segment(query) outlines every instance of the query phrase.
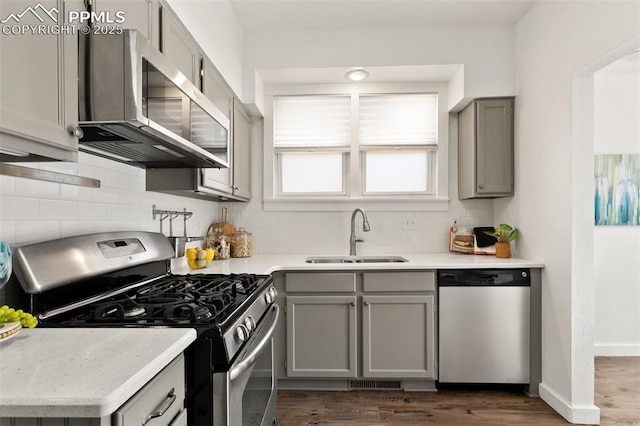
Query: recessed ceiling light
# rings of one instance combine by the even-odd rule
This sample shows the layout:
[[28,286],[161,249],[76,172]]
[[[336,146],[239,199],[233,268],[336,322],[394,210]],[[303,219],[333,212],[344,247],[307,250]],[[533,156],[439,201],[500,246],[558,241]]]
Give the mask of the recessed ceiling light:
[[361,81],[365,79],[369,76],[369,72],[363,69],[354,69],[349,71],[345,74],[345,78],[352,81]]

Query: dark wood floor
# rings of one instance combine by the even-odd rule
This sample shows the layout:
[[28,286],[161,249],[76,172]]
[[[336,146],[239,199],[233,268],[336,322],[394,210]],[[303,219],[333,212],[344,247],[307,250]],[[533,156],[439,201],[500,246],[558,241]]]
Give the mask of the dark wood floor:
[[[452,425],[565,425],[569,423],[539,398],[529,398],[523,393],[497,389],[442,389],[437,392],[365,391],[335,392],[293,391],[279,391],[278,413],[282,426],[303,425],[419,425],[429,424]],[[596,361],[595,404],[601,409],[601,425],[640,425],[640,357],[597,357]]]

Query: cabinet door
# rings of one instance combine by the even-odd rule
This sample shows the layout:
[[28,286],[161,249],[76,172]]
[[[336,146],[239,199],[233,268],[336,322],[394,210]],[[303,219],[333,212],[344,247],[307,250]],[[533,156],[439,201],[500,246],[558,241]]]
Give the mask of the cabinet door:
[[363,377],[370,378],[435,378],[435,328],[434,295],[396,296],[364,296],[363,298],[362,319],[363,347],[362,353],[363,361]]
[[[77,36],[72,34],[47,35],[33,34],[27,29],[19,34],[0,34],[0,49],[2,53],[0,64],[0,107],[0,139],[3,149],[32,154],[64,161],[77,161],[78,138],[71,133],[78,126],[77,45]],[[1,0],[0,5],[0,15],[4,18],[13,14],[15,20],[8,21],[7,27],[15,25],[18,31],[26,25],[66,25],[66,11],[83,9],[81,2],[45,0],[39,2],[36,7],[43,14],[45,22],[38,21],[34,12],[18,17],[23,11],[34,7],[34,2],[26,0]],[[2,161],[20,161],[7,156]],[[45,15],[45,10],[52,14]]]
[[356,353],[357,349],[356,318],[356,296],[287,296],[286,301],[287,348],[287,377],[328,377],[355,378],[357,373]]
[[192,83],[199,87],[200,54],[197,46],[192,40],[178,19],[165,5],[160,10],[161,31],[160,44],[160,50],[174,66],[178,68]]
[[487,99],[477,101],[476,108],[477,119],[476,128],[476,141],[477,145],[476,152],[476,182],[478,195],[509,195],[513,193],[513,99]]
[[93,9],[97,12],[106,11],[110,12],[112,18],[116,12],[120,11],[124,12],[124,21],[121,25],[123,29],[136,29],[153,45],[157,47],[158,29],[158,21],[154,21],[154,8],[158,8],[157,0],[95,0]]
[[476,194],[476,147],[475,138],[476,134],[475,129],[475,105],[472,103],[463,109],[458,115],[458,193],[459,199],[467,199],[474,198]]
[[233,128],[233,194],[239,197],[247,200],[251,198],[251,122],[248,115],[241,106],[238,100],[234,101]]
[[[233,123],[233,93],[227,88],[226,84],[212,63],[206,58],[202,59],[201,80],[201,90],[210,101]],[[218,169],[214,168],[202,169],[202,186],[227,193],[232,194],[232,171],[234,167],[233,161],[234,155],[234,147],[233,140],[235,132],[235,125],[232,126],[231,140],[232,142],[230,152],[232,158],[224,158],[230,164],[229,168],[222,168]]]

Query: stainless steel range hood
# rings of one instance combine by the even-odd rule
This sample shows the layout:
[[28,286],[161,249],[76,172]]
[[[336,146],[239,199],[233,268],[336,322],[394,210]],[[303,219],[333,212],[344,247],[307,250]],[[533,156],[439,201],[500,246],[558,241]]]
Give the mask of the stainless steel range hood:
[[136,30],[125,30],[121,35],[93,35],[80,37],[79,54],[79,108],[80,126],[84,133],[79,146],[82,151],[143,168],[187,168],[228,167],[229,135],[229,120],[190,81],[141,35]]

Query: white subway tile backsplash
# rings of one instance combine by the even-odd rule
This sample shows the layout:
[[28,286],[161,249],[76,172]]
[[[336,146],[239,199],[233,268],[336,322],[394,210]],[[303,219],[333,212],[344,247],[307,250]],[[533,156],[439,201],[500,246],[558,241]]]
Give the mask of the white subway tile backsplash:
[[16,178],[15,185],[15,193],[20,196],[44,198],[50,198],[57,199],[59,196],[59,190],[60,184],[51,182],[21,178]]
[[40,202],[40,219],[49,220],[61,220],[78,219],[78,203],[74,201],[52,200],[42,199]]
[[40,214],[39,207],[39,198],[32,198],[16,196],[6,196],[2,195],[0,198],[0,218],[3,220],[23,220],[38,219]]
[[93,201],[99,203],[115,204],[119,203],[119,190],[116,188],[104,187],[100,187],[102,188],[97,188],[93,189]]
[[[194,213],[188,222],[189,234],[195,236],[204,235],[209,224],[218,219],[220,210],[216,202],[198,200],[145,191],[145,170],[79,152],[79,163],[57,163],[46,166],[47,170],[83,176],[101,180],[101,188],[91,188],[4,176],[0,177],[0,238],[11,243],[32,242],[88,233],[136,230],[159,232],[159,219],[152,219],[152,205],[157,205],[160,209],[181,211],[185,208]],[[183,232],[182,221],[176,222],[176,231]],[[163,227],[168,235],[168,221]],[[39,167],[40,163],[32,163],[30,167]],[[110,179],[116,186],[107,185]]]
[[60,238],[60,222],[52,220],[21,220],[16,222],[16,243],[30,243]]
[[72,185],[60,185],[60,199],[64,200],[83,201],[92,201],[93,199],[94,189],[92,188]]
[[16,222],[12,220],[0,220],[0,241],[5,241],[13,244],[16,240]]
[[94,233],[95,231],[94,223],[90,221],[68,221],[60,221],[60,236],[64,238],[65,237],[86,234]]
[[78,217],[80,220],[93,221],[98,221],[107,219],[107,204],[100,203],[82,202],[78,203],[79,210]]
[[129,206],[123,205],[109,204],[107,207],[107,219],[111,221],[126,221],[130,220],[130,210]]
[[0,175],[0,194],[3,195],[14,195],[15,193],[15,178],[10,176]]

